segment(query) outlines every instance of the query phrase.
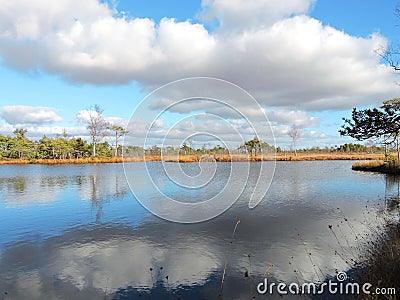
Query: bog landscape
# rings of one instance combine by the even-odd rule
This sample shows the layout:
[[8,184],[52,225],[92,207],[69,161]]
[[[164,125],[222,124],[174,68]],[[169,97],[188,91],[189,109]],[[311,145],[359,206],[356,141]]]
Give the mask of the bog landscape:
[[398,299],[400,294],[400,105],[398,32],[399,8],[395,1],[346,1],[310,0],[294,1],[194,0],[102,1],[98,0],[26,1],[4,1],[0,7],[0,231],[0,300],[19,299],[346,299]]

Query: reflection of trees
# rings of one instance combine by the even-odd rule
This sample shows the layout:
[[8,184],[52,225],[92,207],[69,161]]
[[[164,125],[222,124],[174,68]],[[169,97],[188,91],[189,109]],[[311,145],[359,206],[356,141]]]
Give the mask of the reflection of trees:
[[63,190],[68,187],[73,187],[76,189],[80,199],[85,200],[90,200],[94,208],[97,208],[96,220],[100,220],[103,204],[113,199],[119,198],[125,195],[128,191],[128,187],[123,173],[119,167],[110,165],[97,168],[92,168],[90,165],[79,170],[76,175],[72,176],[69,173],[68,176],[59,173],[53,176],[40,176],[36,175],[26,176],[0,177],[0,192],[2,201],[8,205],[14,206],[24,205],[54,201]]
[[18,193],[24,193],[33,187],[37,187],[40,189],[52,188],[57,187],[65,187],[68,183],[68,178],[60,176],[42,177],[31,177],[15,176],[17,177],[4,178],[0,178],[0,189],[4,189],[9,192]]
[[103,205],[108,202],[112,199],[116,199],[124,196],[128,192],[128,188],[125,177],[122,173],[115,170],[111,172],[104,172],[101,167],[100,169],[95,168],[95,172],[93,174],[86,176],[81,176],[75,179],[78,186],[80,198],[84,200],[90,200],[92,204],[92,208],[96,210],[96,222],[99,222],[102,216]]
[[102,205],[103,201],[101,199],[98,194],[97,175],[98,174],[93,174],[95,175],[91,176],[91,184],[92,190],[91,194],[92,208],[98,207],[97,208],[96,221],[97,223],[100,219],[102,214]]
[[1,200],[7,205],[15,206],[26,205],[30,203],[40,203],[49,202],[55,200],[67,182],[61,178],[45,177],[33,176],[29,177],[17,176],[16,177],[0,178],[0,186]]
[[1,189],[5,188],[13,191],[16,193],[23,193],[26,187],[26,178],[24,177],[14,177],[12,178],[7,178],[3,180],[0,180],[0,187]]
[[392,210],[399,207],[400,201],[400,176],[386,175],[385,180],[385,200],[388,210]]

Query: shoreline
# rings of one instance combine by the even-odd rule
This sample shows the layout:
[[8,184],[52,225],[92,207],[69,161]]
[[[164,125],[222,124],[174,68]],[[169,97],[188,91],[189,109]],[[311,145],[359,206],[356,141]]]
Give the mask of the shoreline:
[[389,162],[383,161],[373,161],[369,162],[361,162],[353,164],[352,169],[352,170],[357,171],[371,172],[387,174],[394,175],[399,175],[400,173],[400,165],[398,162],[394,161]]
[[280,153],[275,155],[271,154],[257,155],[250,156],[246,154],[234,154],[230,155],[224,154],[211,154],[202,155],[198,154],[180,155],[153,155],[126,157],[116,157],[112,158],[94,157],[71,159],[0,159],[0,165],[19,164],[44,164],[48,165],[61,164],[83,164],[106,163],[139,162],[161,161],[168,162],[175,162],[186,163],[203,161],[206,162],[244,162],[275,161],[313,161],[336,160],[372,160],[383,161],[385,157],[383,153],[373,154],[375,153],[298,153],[297,156],[292,153]]

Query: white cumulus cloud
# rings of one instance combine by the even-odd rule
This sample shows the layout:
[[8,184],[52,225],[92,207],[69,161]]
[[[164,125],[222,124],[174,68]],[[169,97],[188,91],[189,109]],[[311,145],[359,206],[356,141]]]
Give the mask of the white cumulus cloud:
[[316,117],[311,116],[310,114],[305,111],[295,110],[280,109],[276,109],[268,112],[267,115],[270,122],[274,124],[283,124],[292,125],[298,127],[315,127],[319,125],[320,120]]
[[[81,125],[87,125],[90,121],[90,116],[97,116],[98,112],[88,109],[84,110],[80,110],[76,115],[76,119],[78,124]],[[126,127],[128,121],[125,119],[117,117],[102,115],[103,119],[107,124],[111,126],[114,125],[119,126]]]
[[269,0],[202,0],[202,12],[198,15],[202,20],[210,22],[216,19],[221,30],[228,31],[239,30],[256,28],[262,26],[270,25],[283,18],[296,14],[303,14],[308,12],[315,0],[287,0],[283,1]]
[[63,119],[56,113],[56,109],[48,107],[43,107],[27,106],[18,105],[14,106],[5,106],[0,109],[0,117],[6,121],[9,124],[15,125],[16,124],[37,124],[35,125],[50,123],[61,122]]
[[[39,70],[60,76],[72,82],[99,84],[124,84],[135,80],[142,87],[149,90],[169,81],[186,77],[199,76],[217,77],[231,81],[246,89],[265,106],[281,106],[308,110],[347,109],[356,105],[368,105],[395,96],[400,88],[395,83],[395,76],[389,67],[382,64],[374,51],[387,45],[386,38],[374,33],[365,38],[352,36],[322,23],[306,15],[314,1],[308,0],[273,1],[269,0],[202,0],[202,16],[215,18],[220,22],[220,28],[214,31],[207,30],[204,24],[165,18],[158,23],[146,18],[136,18],[120,17],[114,9],[96,0],[81,1],[77,0],[2,1],[0,8],[0,55],[6,65],[22,70]],[[244,102],[237,106],[246,106]]]

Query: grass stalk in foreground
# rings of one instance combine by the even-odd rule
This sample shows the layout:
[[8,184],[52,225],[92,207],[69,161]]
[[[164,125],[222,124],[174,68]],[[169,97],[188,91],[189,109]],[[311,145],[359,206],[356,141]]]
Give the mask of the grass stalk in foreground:
[[[223,297],[223,289],[225,280],[227,264],[228,260],[227,258],[225,261],[223,272],[221,283],[221,289],[219,297],[221,300]],[[240,223],[240,219],[238,219],[235,225],[232,235],[230,243],[231,245],[233,242],[234,236],[236,232],[237,228]]]
[[[375,242],[369,244],[368,254],[362,264],[355,271],[355,275],[357,280],[360,284],[369,283],[375,288],[396,288],[396,294],[399,292],[400,282],[400,224],[396,223],[388,223],[385,231],[377,238]],[[380,296],[369,294],[371,295],[360,295],[358,299],[399,299],[398,295],[378,295]]]

